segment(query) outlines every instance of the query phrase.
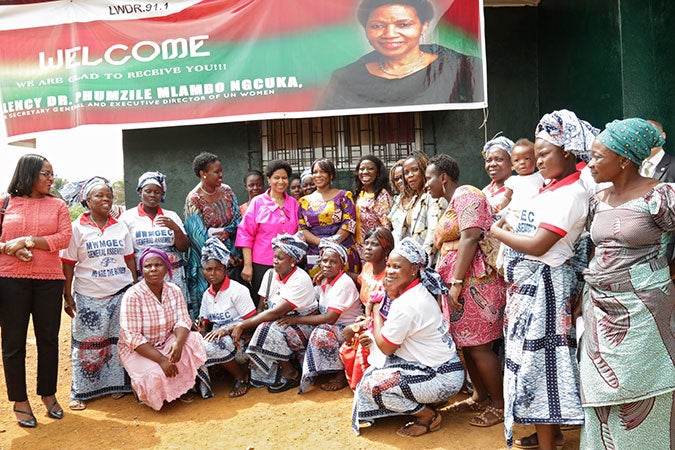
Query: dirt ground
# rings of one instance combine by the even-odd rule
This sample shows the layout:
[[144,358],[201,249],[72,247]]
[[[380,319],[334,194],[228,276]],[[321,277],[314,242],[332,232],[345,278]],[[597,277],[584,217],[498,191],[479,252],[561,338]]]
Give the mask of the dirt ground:
[[[378,420],[373,427],[362,430],[361,436],[355,436],[350,426],[352,394],[348,388],[337,392],[327,392],[314,388],[301,396],[293,390],[273,395],[262,389],[251,389],[246,396],[236,399],[227,398],[232,383],[228,378],[214,381],[216,397],[206,400],[197,397],[190,405],[178,401],[165,405],[159,413],[136,402],[131,394],[117,401],[107,397],[89,402],[85,411],[71,411],[67,409],[69,386],[71,381],[69,355],[70,341],[70,318],[63,313],[60,337],[59,382],[57,396],[66,413],[61,421],[49,418],[35,390],[35,341],[29,329],[27,362],[29,397],[39,424],[35,429],[20,428],[15,422],[11,403],[7,402],[4,377],[0,377],[0,449],[130,449],[277,449],[281,448],[364,449],[506,449],[501,425],[486,429],[467,425],[471,415],[443,413],[443,424],[439,431],[417,438],[401,438],[394,433],[407,420],[406,416]],[[565,432],[565,450],[577,449],[579,445],[579,431]],[[516,426],[515,433],[517,437],[533,431],[533,427]],[[461,393],[456,399],[466,397]]]

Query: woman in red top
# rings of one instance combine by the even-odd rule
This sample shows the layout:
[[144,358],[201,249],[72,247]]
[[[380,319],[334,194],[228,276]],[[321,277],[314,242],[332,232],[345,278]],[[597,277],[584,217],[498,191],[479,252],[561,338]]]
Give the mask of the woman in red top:
[[68,209],[63,201],[50,195],[54,177],[52,165],[41,155],[30,154],[20,157],[8,189],[9,197],[4,214],[0,239],[0,320],[4,374],[9,400],[14,402],[14,410],[19,426],[33,428],[38,426],[27,396],[25,374],[26,341],[29,319],[32,318],[38,353],[38,378],[37,392],[42,398],[49,416],[55,419],[62,419],[63,411],[56,398],[58,358],[58,338],[64,278],[59,258],[59,250],[67,247],[72,233]]

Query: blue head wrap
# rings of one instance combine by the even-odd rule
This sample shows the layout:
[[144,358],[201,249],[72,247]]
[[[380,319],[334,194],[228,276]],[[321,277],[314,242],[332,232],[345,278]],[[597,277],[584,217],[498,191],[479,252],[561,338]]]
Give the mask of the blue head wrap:
[[343,266],[347,263],[348,255],[346,250],[336,239],[330,238],[320,238],[319,249],[323,252],[328,251],[332,251],[336,253],[342,260]]
[[304,258],[308,250],[308,246],[300,232],[294,235],[284,234],[277,235],[271,242],[273,248],[278,248],[295,260],[299,262]]
[[606,124],[606,128],[595,138],[610,150],[620,155],[629,159],[639,166],[650,155],[652,147],[660,147],[665,143],[665,139],[659,130],[647,121],[639,118],[631,118],[623,120],[616,120]]
[[564,109],[545,114],[541,119],[535,130],[535,138],[540,138],[560,147],[586,162],[590,161],[590,148],[599,130],[587,122],[578,118],[575,113]]
[[513,147],[515,145],[513,141],[508,138],[504,136],[498,136],[487,142],[484,146],[482,152],[483,156],[486,157],[488,153],[491,149],[495,147],[503,150],[510,155]]
[[166,176],[160,172],[155,171],[153,172],[146,172],[140,176],[138,180],[137,191],[140,194],[143,187],[150,184],[154,184],[161,187],[163,192],[161,202],[165,202],[167,188],[166,181]]
[[222,263],[226,268],[229,266],[230,256],[230,251],[222,241],[216,237],[210,237],[205,243],[202,248],[201,255],[201,262],[203,267],[209,260],[215,259]]
[[409,237],[402,240],[395,246],[390,255],[396,254],[402,256],[411,263],[419,268],[420,283],[433,295],[448,294],[449,290],[436,271],[427,267],[429,259],[427,254],[423,248],[413,239]]
[[87,206],[86,200],[87,196],[93,187],[102,184],[108,187],[112,190],[112,184],[105,178],[97,176],[85,180],[68,183],[58,190],[64,200],[70,205],[79,203],[86,208]]
[[310,168],[306,168],[308,169],[303,170],[300,175],[300,180],[302,184],[307,177],[311,178],[312,177],[312,173]]

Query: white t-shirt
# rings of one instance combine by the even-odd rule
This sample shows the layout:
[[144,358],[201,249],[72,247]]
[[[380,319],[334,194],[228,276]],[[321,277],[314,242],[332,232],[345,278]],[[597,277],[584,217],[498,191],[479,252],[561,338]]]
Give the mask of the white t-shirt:
[[363,314],[359,298],[359,294],[353,281],[347,273],[342,273],[332,284],[328,284],[324,279],[321,286],[317,287],[319,294],[319,313],[324,314],[329,310],[336,312],[340,315],[335,324],[342,325],[347,325],[355,322],[357,317]]
[[300,315],[304,315],[316,309],[317,305],[317,300],[311,278],[305,271],[297,267],[295,267],[290,275],[287,276],[285,280],[280,280],[277,273],[273,271],[268,271],[263,278],[259,292],[260,296],[264,296],[266,292],[269,275],[272,275],[272,282],[270,288],[270,295],[267,299],[268,309],[274,308],[280,301],[285,300],[292,305]]
[[133,249],[131,237],[126,225],[110,217],[108,222],[102,231],[90,221],[88,213],[84,213],[79,218],[72,222],[72,236],[68,247],[60,252],[61,260],[75,265],[74,274],[73,289],[80,294],[96,298],[106,297],[112,295],[133,282],[133,275],[126,265],[125,258],[133,256]]
[[[584,229],[589,203],[588,193],[579,178],[579,171],[547,189],[530,200],[523,208],[514,232],[518,234],[534,236],[539,226],[562,236],[544,255],[537,257],[527,254],[525,258],[541,261],[552,267],[559,267],[574,255],[574,244]],[[523,255],[510,248],[505,249],[505,258],[514,258]]]
[[422,284],[417,284],[407,290],[399,297],[392,302],[386,321],[381,329],[381,336],[388,342],[393,345],[399,346],[394,354],[406,360],[416,362],[428,367],[436,367],[448,361],[456,355],[455,345],[448,332],[448,326],[443,318],[441,310],[435,299]]
[[249,290],[241,284],[233,280],[227,279],[223,284],[218,292],[214,292],[211,286],[204,292],[200,309],[200,317],[205,318],[214,324],[214,328],[220,328],[235,324],[249,317],[253,316],[256,312],[255,306],[250,296]]
[[[131,233],[137,264],[138,265],[140,254],[147,248],[153,247],[166,252],[172,264],[181,260],[180,255],[175,247],[175,239],[173,230],[166,227],[156,226],[151,218],[142,212],[140,204],[138,207],[127,210],[120,216],[120,221],[125,223]],[[160,208],[157,215],[161,214],[169,218],[177,224],[185,234],[185,230],[182,221],[178,215],[174,212],[169,210],[163,210]]]
[[512,191],[511,200],[502,215],[512,228],[516,225],[520,216],[523,206],[527,204],[534,196],[538,195],[539,191],[543,185],[544,179],[538,171],[529,175],[522,176],[518,175],[512,176],[505,180],[504,186]]

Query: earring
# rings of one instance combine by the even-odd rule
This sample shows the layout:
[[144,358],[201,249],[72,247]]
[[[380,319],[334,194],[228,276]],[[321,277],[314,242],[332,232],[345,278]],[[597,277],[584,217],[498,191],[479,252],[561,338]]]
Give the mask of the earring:
[[443,195],[446,195],[446,187],[445,185],[441,186],[443,187]]
[[204,175],[203,178],[206,179],[206,175]]

